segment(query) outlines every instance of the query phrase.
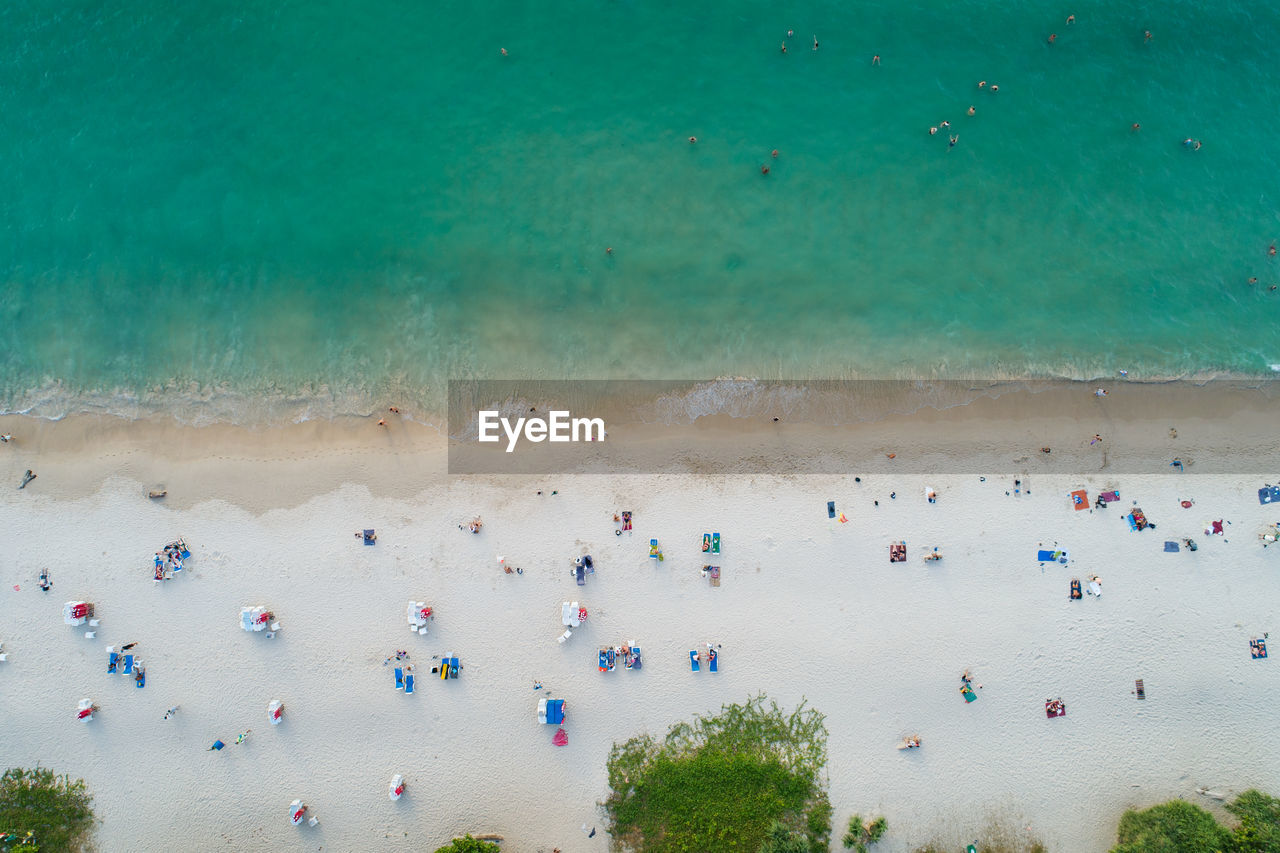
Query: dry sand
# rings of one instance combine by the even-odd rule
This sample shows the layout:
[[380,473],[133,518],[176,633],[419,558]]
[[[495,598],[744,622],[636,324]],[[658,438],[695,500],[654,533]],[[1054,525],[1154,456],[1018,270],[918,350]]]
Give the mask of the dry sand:
[[[1250,659],[1248,640],[1272,629],[1280,587],[1280,548],[1262,549],[1258,529],[1280,519],[1255,493],[1275,472],[1195,474],[1197,469],[1248,467],[1252,447],[1274,454],[1267,407],[1181,421],[1174,440],[1163,417],[1111,419],[1083,412],[1066,424],[992,419],[970,406],[941,434],[936,413],[883,423],[835,440],[870,448],[863,475],[663,475],[447,478],[439,435],[415,424],[326,423],[255,432],[79,418],[52,425],[7,417],[0,426],[19,440],[0,449],[0,480],[16,482],[27,467],[40,475],[26,490],[0,489],[6,540],[0,635],[10,659],[0,665],[4,766],[41,764],[85,778],[96,796],[102,850],[432,849],[462,831],[502,833],[512,851],[605,851],[608,841],[596,803],[606,795],[605,763],[611,744],[763,691],[788,707],[804,699],[828,716],[834,850],[849,813],[884,813],[891,829],[879,849],[899,852],[999,811],[1029,825],[1056,851],[1107,850],[1122,810],[1211,789],[1280,791],[1280,748],[1265,734],[1280,694],[1276,662]],[[961,434],[983,439],[992,456],[951,458],[957,473],[893,471]],[[535,720],[535,679],[569,703],[565,749]],[[179,535],[193,548],[187,571],[161,585],[151,581],[151,553]],[[147,665],[147,688],[106,672],[105,645],[132,642]],[[634,638],[644,648],[644,670],[598,673],[596,650]],[[812,443],[830,431],[764,427],[797,463],[829,451]],[[239,608],[258,603],[273,609],[283,626],[275,640],[239,629]],[[95,640],[61,622],[63,601],[92,600],[101,621]],[[701,573],[703,531],[723,534],[722,586],[712,589]],[[385,657],[406,648],[420,676],[414,696],[396,692]],[[1117,487],[1123,499],[1106,510],[1073,512],[1067,492]],[[566,644],[558,644],[561,601],[580,600],[591,616]],[[408,634],[406,600],[427,599],[437,612],[427,637]],[[719,674],[689,672],[688,649],[722,643]],[[1062,473],[1036,448],[1051,440],[1092,464]],[[449,651],[462,658],[462,678],[443,683],[430,678],[431,657]],[[713,424],[681,435],[684,451],[727,445]],[[1068,601],[1068,580],[1101,575],[1104,595]],[[297,796],[309,804],[319,826],[290,827],[285,807]],[[598,570],[579,588],[568,573],[573,556],[592,553]],[[1097,431],[1126,464],[1111,472],[1087,441]],[[1122,517],[1136,500],[1158,528],[1134,534]],[[1037,563],[1040,545],[1069,548],[1069,565]],[[966,667],[984,688],[967,706],[957,688]],[[1192,446],[1198,463],[1176,475],[1166,460]],[[614,511],[634,511],[634,531],[615,537]],[[1198,552],[1162,553],[1163,541],[1196,538]],[[388,801],[387,784],[399,772],[409,785],[401,802]],[[82,696],[102,707],[89,724],[74,719]],[[1044,699],[1062,696],[1067,717],[1045,719]],[[889,543],[906,539],[909,562],[889,564]],[[352,532],[376,526],[378,545],[363,548]],[[270,700],[286,703],[284,723],[267,723]],[[899,753],[895,742],[919,732],[922,749]],[[163,480],[171,495],[149,502],[144,489]],[[476,514],[486,521],[479,536],[457,528]],[[1202,533],[1212,519],[1229,520],[1225,537]],[[659,538],[666,560],[648,559],[648,538]],[[42,566],[52,573],[52,592],[35,586]],[[831,498],[850,523],[826,518]],[[921,559],[936,544],[946,556],[934,564]],[[1031,494],[1012,495],[1013,469]],[[1145,679],[1146,701],[1132,695],[1134,678]],[[592,840],[578,830],[583,822],[602,828]],[[941,493],[937,504],[924,501],[926,483]],[[525,574],[503,574],[497,554]]]

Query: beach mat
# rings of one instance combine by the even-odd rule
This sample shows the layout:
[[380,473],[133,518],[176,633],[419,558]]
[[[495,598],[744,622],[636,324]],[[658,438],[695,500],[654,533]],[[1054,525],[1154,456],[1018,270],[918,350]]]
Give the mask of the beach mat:
[[835,505],[835,501],[828,501],[827,504],[828,518],[834,519],[836,514]]
[[1135,689],[1136,695],[1139,700],[1145,700],[1145,688],[1143,679],[1137,679],[1135,682]]
[[1163,551],[1170,553],[1176,553],[1180,551],[1180,545],[1175,541],[1165,541]]
[[1260,504],[1267,504],[1280,502],[1280,486],[1274,486],[1268,485],[1263,488],[1259,489],[1258,493]]
[[1069,493],[1075,510],[1084,510],[1089,508],[1089,503],[1086,490],[1082,489]]
[[1064,550],[1044,550],[1042,549],[1037,551],[1037,560],[1040,562],[1059,562],[1065,565],[1068,561],[1068,552]]

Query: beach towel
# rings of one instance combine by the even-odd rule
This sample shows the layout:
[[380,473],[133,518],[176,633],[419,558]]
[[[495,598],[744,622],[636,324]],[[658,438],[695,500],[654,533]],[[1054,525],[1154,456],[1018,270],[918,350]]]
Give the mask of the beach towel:
[[1222,535],[1224,532],[1224,522],[1221,520],[1211,522],[1211,526],[1212,534],[1217,535]]
[[712,535],[711,553],[717,555],[721,553],[721,535],[717,532]]
[[113,651],[109,652],[108,674],[117,672],[119,660],[119,654]]
[[1070,600],[1077,600],[1082,599],[1081,583],[1080,583],[1079,579],[1072,579],[1070,583]]
[[1250,641],[1251,651],[1251,655],[1253,659],[1264,659],[1268,656],[1264,639],[1255,639]]
[[406,673],[404,677],[404,692],[411,695],[414,691],[414,677],[412,673]]
[[1267,485],[1266,487],[1259,489],[1258,493],[1260,504],[1267,504],[1275,502],[1280,502],[1280,486],[1275,486]]
[[836,513],[834,501],[828,501],[827,504],[828,518],[835,518]]
[[1176,553],[1180,551],[1180,545],[1175,541],[1165,541],[1164,546],[1164,552],[1172,553]]
[[635,644],[630,647],[630,666],[634,669],[641,669],[642,665],[641,648]]
[[1086,490],[1081,489],[1069,493],[1074,507],[1077,511],[1090,508]]
[[632,511],[622,511],[622,529],[625,531],[632,531]]
[[375,544],[376,540],[376,534],[374,529],[364,529],[362,532],[364,545],[371,546]]
[[[704,553],[710,551],[711,543],[711,535],[708,533],[704,533],[702,543],[702,550]],[[653,540],[653,543],[656,543],[656,540]]]
[[691,671],[698,672],[700,669],[698,654],[697,650],[690,650],[689,654],[691,665]]
[[564,746],[568,744],[567,734],[563,728],[559,728],[553,737],[553,744],[556,746]]
[[1065,716],[1065,705],[1060,699],[1054,700],[1046,699],[1045,703],[1046,717],[1053,718]]
[[720,587],[721,571],[720,566],[708,566],[709,571],[710,585],[713,587]]
[[132,673],[134,662],[134,655],[130,654],[125,654],[124,659],[123,671],[126,675]]
[[1065,565],[1068,561],[1068,552],[1064,550],[1044,550],[1042,549],[1037,551],[1037,560],[1042,563],[1045,562],[1058,562]]
[[598,671],[603,672],[608,670],[608,666],[607,649],[600,648],[598,656]]
[[395,684],[396,689],[399,690],[404,688],[404,676],[403,669],[399,667],[394,668]]
[[976,700],[976,693],[968,683],[966,683],[959,689],[967,704]]
[[1145,700],[1145,688],[1143,679],[1137,679],[1135,682],[1136,697],[1140,700]]
[[209,751],[220,751],[226,745],[220,740],[215,740],[213,744],[209,749]]
[[650,548],[649,557],[655,559],[660,559],[660,554],[657,538],[650,539]]
[[1115,502],[1121,499],[1117,490],[1100,493],[1101,500],[1105,503]]
[[614,648],[610,647],[606,649],[606,659],[608,671],[614,671],[616,667],[616,654]]
[[907,558],[905,542],[895,543],[890,545],[890,563],[905,562]]

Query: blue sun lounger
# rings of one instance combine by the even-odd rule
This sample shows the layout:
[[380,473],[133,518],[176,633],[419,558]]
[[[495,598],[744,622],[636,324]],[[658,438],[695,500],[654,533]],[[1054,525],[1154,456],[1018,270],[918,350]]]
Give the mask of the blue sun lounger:
[[710,672],[718,672],[718,653],[714,650],[709,650],[709,664],[708,668]]
[[459,675],[459,659],[447,654],[441,658],[440,671],[441,679],[446,680],[450,678],[457,679]]
[[563,707],[566,700],[560,699],[549,699],[545,701],[545,724],[559,725],[564,722],[564,714]]
[[132,673],[133,667],[134,657],[131,653],[124,656],[124,665],[122,671],[126,674]]
[[690,650],[689,654],[691,665],[691,671],[698,672],[700,668],[697,650]]
[[603,672],[608,670],[607,653],[606,649],[600,648],[598,654],[598,671]]
[[407,673],[404,678],[404,692],[411,695],[414,691],[414,677],[411,673]]
[[145,687],[146,676],[145,675],[145,669],[142,665],[141,661],[139,661],[136,667],[135,676],[135,687],[140,689]]
[[399,667],[394,668],[395,682],[395,686],[397,690],[404,689],[404,676],[403,669]]
[[108,673],[116,673],[118,668],[119,660],[119,654],[114,651],[109,651]]

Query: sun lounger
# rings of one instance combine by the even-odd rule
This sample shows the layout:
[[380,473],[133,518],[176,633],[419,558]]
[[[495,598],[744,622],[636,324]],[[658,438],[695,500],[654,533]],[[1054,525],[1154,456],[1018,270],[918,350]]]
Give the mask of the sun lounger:
[[411,695],[414,691],[414,677],[412,673],[406,673],[404,677],[404,692]]
[[713,673],[718,672],[718,652],[713,649],[709,651],[709,658],[708,667],[709,671]]
[[712,536],[711,553],[717,555],[721,554],[721,535],[716,531]]
[[132,673],[134,662],[134,655],[130,654],[124,654],[124,663],[122,671],[126,674]]
[[1267,485],[1265,488],[1259,489],[1258,493],[1260,504],[1267,504],[1280,502],[1280,486],[1275,486]]
[[114,651],[109,651],[108,673],[116,673],[119,665],[119,654]]
[[1165,541],[1163,551],[1170,553],[1175,553],[1180,552],[1180,546],[1178,542],[1174,541]]
[[1086,490],[1081,489],[1069,493],[1075,510],[1079,511],[1090,508]]
[[404,675],[403,668],[399,667],[394,668],[395,686],[397,690],[403,689],[404,685]]
[[689,654],[691,666],[691,671],[698,672],[700,668],[698,653],[696,650],[690,650]]
[[452,656],[442,660],[442,666],[447,664],[448,677],[454,679],[458,679],[460,667],[459,659]]
[[1068,552],[1064,550],[1046,550],[1042,549],[1037,551],[1037,560],[1042,563],[1047,562],[1058,562],[1065,565],[1069,559]]
[[834,519],[836,514],[835,506],[835,502],[833,500],[827,502],[827,509],[829,518]]
[[1079,580],[1073,578],[1070,582],[1070,600],[1078,600],[1082,598],[1081,584]]
[[608,671],[614,671],[616,667],[616,655],[615,651],[611,646],[605,650],[605,652],[607,667]]
[[146,679],[145,674],[145,668],[141,660],[140,660],[135,663],[135,687],[140,689],[145,687],[145,683]]
[[1267,656],[1267,651],[1264,639],[1255,639],[1250,641],[1252,659],[1265,659]]
[[607,671],[608,667],[606,649],[600,648],[598,654],[598,671],[603,672]]
[[568,640],[572,635],[572,629],[566,628],[565,632],[557,638],[557,642],[562,644]]
[[564,705],[566,700],[560,699],[556,699],[544,698],[540,700],[538,710],[538,718],[540,723],[555,725],[559,725],[563,723],[565,718]]
[[704,533],[702,541],[702,552],[706,553],[710,552],[711,544],[711,533]]
[[1136,697],[1140,700],[1145,700],[1145,688],[1143,679],[1137,679],[1135,682]]
[[581,586],[585,586],[585,568],[581,565],[577,565],[575,568],[575,577],[577,585]]
[[1065,716],[1065,704],[1059,699],[1047,699],[1045,702],[1046,718],[1053,718]]

